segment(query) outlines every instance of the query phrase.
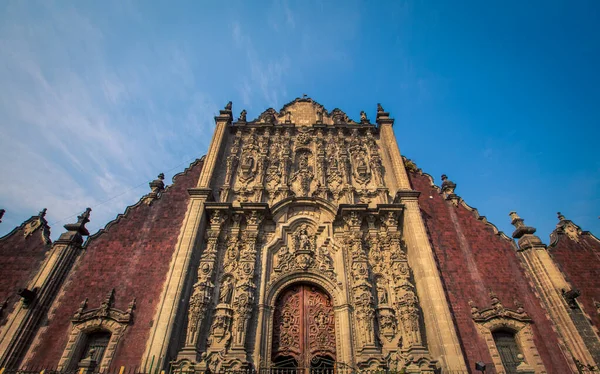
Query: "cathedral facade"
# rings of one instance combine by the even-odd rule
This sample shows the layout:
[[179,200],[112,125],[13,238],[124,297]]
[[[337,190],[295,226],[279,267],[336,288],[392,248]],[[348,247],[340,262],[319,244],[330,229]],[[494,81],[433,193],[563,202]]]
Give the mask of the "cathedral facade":
[[162,175],[150,183],[151,191],[100,231],[90,236],[85,226],[92,212],[89,208],[52,243],[44,210],[0,239],[0,303],[0,368],[12,369],[34,365],[66,371],[80,368],[90,373],[137,366],[144,373],[168,369],[219,372],[248,369],[287,369],[382,370],[411,373],[469,373],[486,367],[487,373],[578,373],[600,365],[600,285],[599,240],[559,214],[559,221],[547,247],[514,211],[509,214],[516,231],[510,237],[499,231],[456,193],[456,184],[443,175],[441,186],[400,153],[389,114],[378,104],[374,123],[362,111],[357,122],[338,109],[330,111],[306,96],[288,103],[279,112],[269,108],[254,120],[247,120],[245,110],[235,120],[230,102],[215,118],[216,128],[207,154],[175,177],[172,185],[165,187]]

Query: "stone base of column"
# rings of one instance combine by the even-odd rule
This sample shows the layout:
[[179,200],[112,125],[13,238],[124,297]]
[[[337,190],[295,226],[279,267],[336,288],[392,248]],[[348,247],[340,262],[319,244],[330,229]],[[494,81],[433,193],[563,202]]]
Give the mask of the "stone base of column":
[[186,360],[192,362],[190,363],[194,363],[198,362],[198,359],[199,353],[196,347],[194,346],[184,346],[179,352],[177,356],[177,362]]

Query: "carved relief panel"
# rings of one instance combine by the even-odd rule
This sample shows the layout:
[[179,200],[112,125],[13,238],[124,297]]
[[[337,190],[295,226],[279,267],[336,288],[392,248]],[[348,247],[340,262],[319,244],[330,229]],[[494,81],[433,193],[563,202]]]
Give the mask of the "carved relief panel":
[[388,203],[390,199],[383,181],[384,169],[378,142],[378,129],[365,118],[359,123],[352,121],[339,108],[329,113],[319,104],[299,99],[278,112],[271,109],[260,115],[258,119],[248,122],[242,117],[232,125],[233,138],[226,154],[224,182],[220,191],[220,200],[224,202],[264,202],[275,203],[287,197],[319,197],[339,203]]
[[359,363],[364,359],[368,362],[372,359],[375,352],[381,352],[381,356],[388,367],[398,370],[409,367],[414,360],[429,365],[430,356],[422,341],[421,316],[416,290],[413,282],[400,229],[400,220],[402,213],[402,206],[388,206],[371,209],[346,207],[342,212],[344,226],[340,226],[341,232],[346,239],[345,254],[349,277],[348,282],[352,296]]

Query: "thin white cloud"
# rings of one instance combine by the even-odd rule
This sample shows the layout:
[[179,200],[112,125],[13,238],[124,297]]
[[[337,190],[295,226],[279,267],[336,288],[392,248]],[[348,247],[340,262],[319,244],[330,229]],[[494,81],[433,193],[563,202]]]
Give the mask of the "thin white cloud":
[[251,95],[254,91],[249,87],[257,87],[259,92],[264,100],[271,106],[278,108],[281,103],[282,99],[286,93],[284,81],[284,77],[290,68],[291,62],[288,56],[284,53],[274,58],[262,58],[255,48],[252,38],[244,31],[239,22],[233,22],[232,27],[232,37],[236,46],[244,52],[247,64],[249,68],[249,74],[246,78],[242,87],[238,87],[238,92],[243,99],[245,105],[252,107]]
[[[55,222],[82,211],[88,206],[94,207],[90,229],[96,230],[149,190],[146,184],[160,172],[191,158],[201,156],[210,140],[204,134],[212,132],[213,116],[217,109],[209,96],[198,90],[185,47],[174,43],[138,47],[128,56],[111,56],[108,52],[103,31],[90,20],[73,8],[59,9],[47,7],[39,10],[44,15],[31,20],[26,3],[9,5],[0,27],[0,108],[0,147],[3,151],[0,173],[8,181],[0,198],[0,206],[8,210],[0,229],[3,234],[44,207],[48,207],[48,221]],[[175,113],[163,109],[163,101],[176,99],[179,107]],[[53,237],[59,236],[61,229],[54,226]],[[140,181],[145,185],[132,190]]]

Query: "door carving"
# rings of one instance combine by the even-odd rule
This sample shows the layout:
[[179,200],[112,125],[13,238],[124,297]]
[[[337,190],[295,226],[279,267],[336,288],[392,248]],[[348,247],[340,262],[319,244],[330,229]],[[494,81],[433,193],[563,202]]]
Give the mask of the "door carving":
[[275,366],[292,367],[307,367],[322,366],[324,361],[335,361],[336,350],[334,312],[331,297],[319,288],[311,285],[297,284],[285,289],[277,300],[275,308],[274,319],[272,359]]

